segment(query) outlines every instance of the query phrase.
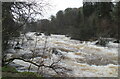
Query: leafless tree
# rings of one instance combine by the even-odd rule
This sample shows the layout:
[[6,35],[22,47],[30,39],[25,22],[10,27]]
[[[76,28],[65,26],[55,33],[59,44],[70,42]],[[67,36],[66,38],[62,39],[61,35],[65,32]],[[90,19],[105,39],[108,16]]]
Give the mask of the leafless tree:
[[[40,2],[38,3],[34,1],[36,0],[31,0],[30,2],[26,1],[28,2],[14,2],[11,8],[12,9],[12,13],[14,16],[13,18],[15,22],[19,23],[19,26],[13,30],[20,30],[18,29],[23,28],[24,25],[25,27],[26,22],[29,22],[36,19],[36,18],[33,17],[40,15],[40,16],[44,16],[42,14],[43,11],[44,13],[45,9],[44,7],[48,7],[50,6],[49,3],[44,2],[44,0],[39,0]],[[37,55],[35,52],[36,50],[37,40],[37,36],[35,40],[35,45],[33,50],[31,50],[32,52],[32,60],[28,59],[25,59],[25,58],[21,56],[22,57],[14,57],[7,59],[5,58],[4,62],[7,64],[8,64],[14,60],[16,59],[21,60],[25,61],[23,62],[27,62],[31,63],[28,69],[28,72],[31,68],[31,65],[34,65],[38,67],[38,72],[41,71],[43,72],[43,70],[40,70],[44,67],[45,68],[49,68],[53,70],[55,72],[60,76],[66,73],[63,72],[71,69],[68,69],[59,65],[59,61],[60,63],[62,59],[62,56],[59,56],[59,59],[55,61],[53,58],[53,61],[48,65],[46,65],[45,62],[45,55],[46,53],[48,54],[52,54],[48,56],[50,57],[49,58],[50,60],[53,53],[49,53],[46,49],[47,49],[47,41],[48,37],[46,36],[45,42],[44,45],[43,52],[39,52],[42,53],[41,57],[39,61],[39,63],[33,61],[34,59]],[[26,37],[25,32],[23,35]],[[13,33],[11,32],[11,34],[15,34]],[[58,70],[61,69],[61,71]]]

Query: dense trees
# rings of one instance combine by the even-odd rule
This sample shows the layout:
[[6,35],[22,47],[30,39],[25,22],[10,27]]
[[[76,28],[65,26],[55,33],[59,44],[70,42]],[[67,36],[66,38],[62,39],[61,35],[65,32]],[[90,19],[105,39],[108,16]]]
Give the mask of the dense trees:
[[[95,31],[94,32],[95,37],[109,37],[107,38],[111,37],[118,38],[118,31],[119,30],[115,29],[119,27],[115,24],[118,24],[116,23],[118,20],[115,21],[114,18],[115,20],[115,15],[117,19],[118,16],[116,15],[113,14],[116,13],[117,13],[119,16],[118,12],[116,12],[115,11],[116,7],[119,2],[118,3],[114,3],[114,4],[111,2],[99,2],[89,3],[88,5],[87,1],[85,6],[83,6],[84,10],[83,8],[84,14],[84,20],[86,21],[88,20],[87,24],[88,22],[87,28],[91,28],[92,29],[91,32]],[[89,7],[89,11],[92,13],[90,13],[86,15],[85,15],[87,11],[85,11],[87,7],[87,10]],[[93,26],[94,27],[89,27],[89,25]],[[117,11],[119,10],[120,8],[118,9],[117,7]],[[86,17],[88,18],[86,20],[85,16]],[[86,16],[90,15],[89,17]],[[85,22],[84,24],[86,24]],[[90,34],[92,35],[92,33]],[[92,37],[94,36],[90,36]]]
[[118,2],[117,2],[114,8],[113,16],[114,26],[113,28],[112,26],[112,36],[116,37],[116,38],[120,39],[119,33],[120,34],[119,28],[120,22],[120,1]]
[[[61,11],[61,10],[57,12],[56,16],[51,16],[51,20],[49,20],[49,24],[47,21],[47,30],[44,30],[50,33],[63,34],[65,34],[71,36],[73,38],[81,40],[88,40],[101,37],[105,37],[112,38],[110,37],[117,38],[118,38],[118,30],[120,11],[120,5],[119,1],[118,3],[106,2],[84,2],[83,5],[83,7],[77,8],[68,8],[63,11]],[[38,29],[40,27],[46,27],[44,26],[38,25]],[[44,24],[45,22],[44,23],[42,22],[41,24]]]

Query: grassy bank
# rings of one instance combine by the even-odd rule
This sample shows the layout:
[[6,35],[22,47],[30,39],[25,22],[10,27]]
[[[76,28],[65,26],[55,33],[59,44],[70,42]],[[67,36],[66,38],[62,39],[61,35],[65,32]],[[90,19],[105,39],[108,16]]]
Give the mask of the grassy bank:
[[3,67],[2,68],[2,79],[9,79],[11,77],[20,77],[18,78],[23,77],[33,77],[39,79],[43,78],[42,77],[42,76],[36,73],[32,72],[18,72],[16,69],[16,68],[9,66],[5,66]]

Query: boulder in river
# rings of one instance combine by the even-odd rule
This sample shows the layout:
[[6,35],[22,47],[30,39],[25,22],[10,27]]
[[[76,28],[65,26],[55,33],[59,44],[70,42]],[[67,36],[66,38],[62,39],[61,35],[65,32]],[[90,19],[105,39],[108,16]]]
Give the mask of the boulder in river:
[[104,47],[109,43],[110,39],[108,38],[99,38],[95,45],[97,45],[104,46]]
[[115,40],[115,41],[112,42],[114,43],[120,43],[120,41],[119,40]]

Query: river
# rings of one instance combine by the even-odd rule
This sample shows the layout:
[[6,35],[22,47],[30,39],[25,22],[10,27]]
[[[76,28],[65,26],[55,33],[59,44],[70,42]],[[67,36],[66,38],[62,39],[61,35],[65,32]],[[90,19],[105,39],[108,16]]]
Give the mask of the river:
[[[104,47],[95,45],[96,41],[89,42],[74,40],[69,37],[67,37],[64,35],[56,35],[52,34],[51,36],[46,36],[43,34],[39,36],[35,36],[34,33],[35,32],[30,32],[26,34],[26,38],[22,36],[21,37],[19,40],[20,43],[23,43],[21,47],[23,48],[18,50],[10,49],[9,50],[8,57],[25,56],[27,59],[34,49],[37,54],[41,55],[41,51],[42,53],[45,46],[46,50],[45,53],[46,56],[45,61],[44,63],[48,65],[59,58],[59,55],[55,54],[50,55],[52,56],[51,60],[48,56],[50,54],[47,54],[53,50],[51,49],[56,49],[56,51],[63,55],[64,55],[64,59],[61,60],[61,62],[59,62],[59,65],[63,66],[69,69],[71,69],[72,70],[65,73],[71,77],[117,77],[118,75],[118,66],[119,68],[118,61],[118,43],[109,42],[108,46]],[[22,61],[23,60],[14,60],[13,62],[18,65],[21,65],[21,67],[17,67],[18,71],[25,71],[26,68],[27,70],[30,64],[30,63]],[[44,73],[50,74],[52,75],[56,75],[56,74],[53,70],[49,69],[44,69]],[[39,60],[42,58],[38,56],[34,58],[33,57],[33,61],[39,63]],[[33,65],[32,66],[31,71],[36,71],[37,69],[37,67]],[[28,41],[27,38],[30,38]],[[25,39],[20,39],[23,38]],[[46,41],[46,46],[45,44]]]

